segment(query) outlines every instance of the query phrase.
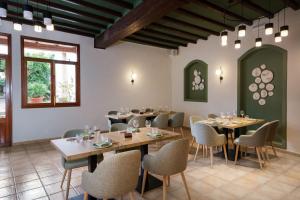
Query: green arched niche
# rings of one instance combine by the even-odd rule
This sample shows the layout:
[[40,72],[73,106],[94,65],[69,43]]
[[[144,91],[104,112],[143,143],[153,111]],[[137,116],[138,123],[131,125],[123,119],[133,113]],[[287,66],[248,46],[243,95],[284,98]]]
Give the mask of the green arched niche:
[[[238,63],[238,110],[244,110],[247,115],[254,118],[261,118],[267,120],[265,121],[279,120],[280,124],[274,141],[275,145],[282,148],[286,148],[287,139],[286,132],[287,110],[287,51],[277,46],[271,45],[264,45],[259,48],[252,48],[239,58]],[[256,78],[262,78],[262,75],[255,77],[252,74],[254,68],[261,68],[261,65],[265,65],[267,70],[271,71],[273,75],[273,79],[269,83],[274,86],[271,97],[265,83],[265,87],[260,88],[260,83],[255,82]],[[254,83],[258,86],[257,92],[250,91],[250,85]],[[268,93],[267,97],[263,97],[261,91],[265,89]],[[260,93],[259,100],[255,100],[254,92]],[[258,101],[263,98],[266,104],[262,105]],[[253,127],[249,127],[249,129],[257,128],[257,126]],[[260,72],[264,72],[263,68]]]
[[204,62],[200,60],[194,60],[187,64],[187,65],[184,69],[184,101],[203,102],[207,102],[208,85],[207,76],[207,63]]

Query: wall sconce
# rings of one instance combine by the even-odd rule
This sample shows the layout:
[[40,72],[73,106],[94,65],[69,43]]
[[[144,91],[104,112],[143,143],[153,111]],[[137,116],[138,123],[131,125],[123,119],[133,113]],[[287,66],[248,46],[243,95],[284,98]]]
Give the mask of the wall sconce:
[[221,83],[223,79],[223,72],[221,66],[220,68],[216,70],[216,75],[219,76],[220,82]]
[[131,84],[133,85],[136,78],[136,74],[133,72],[131,72]]

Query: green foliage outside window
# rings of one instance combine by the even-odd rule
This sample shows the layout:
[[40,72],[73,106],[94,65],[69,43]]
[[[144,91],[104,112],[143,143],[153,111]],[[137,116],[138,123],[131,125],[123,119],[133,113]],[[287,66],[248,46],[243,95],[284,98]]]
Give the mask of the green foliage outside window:
[[[5,80],[5,76],[3,77],[4,76],[0,76],[0,96],[1,98],[4,94]],[[5,61],[4,59],[0,59],[0,73],[4,73],[5,75]]]

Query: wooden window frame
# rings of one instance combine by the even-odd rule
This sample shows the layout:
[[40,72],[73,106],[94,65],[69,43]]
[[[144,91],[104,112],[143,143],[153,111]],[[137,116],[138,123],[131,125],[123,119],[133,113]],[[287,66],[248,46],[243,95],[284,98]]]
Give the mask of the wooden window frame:
[[[78,107],[81,105],[80,100],[80,45],[71,43],[57,41],[38,38],[25,36],[21,36],[21,88],[22,104],[22,108],[34,108],[67,107]],[[50,63],[51,71],[51,103],[28,103],[27,86],[27,61],[31,61],[44,62]],[[37,58],[29,57],[25,57],[24,52],[24,43],[25,39],[52,43],[56,44],[76,46],[77,48],[77,61],[68,61],[51,59]],[[76,102],[64,103],[56,103],[56,93],[55,68],[55,64],[66,64],[75,65],[76,71],[75,70],[76,86]]]

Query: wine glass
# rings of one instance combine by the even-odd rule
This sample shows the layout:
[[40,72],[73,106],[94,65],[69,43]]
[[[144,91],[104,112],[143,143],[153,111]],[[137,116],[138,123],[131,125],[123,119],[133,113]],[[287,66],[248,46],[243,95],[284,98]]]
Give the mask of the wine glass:
[[242,110],[240,112],[241,117],[244,118],[245,112],[246,111]]
[[139,124],[138,120],[134,120],[133,122],[133,126],[136,130],[139,126]]
[[151,126],[151,121],[150,120],[146,120],[145,122],[145,126],[149,129]]

